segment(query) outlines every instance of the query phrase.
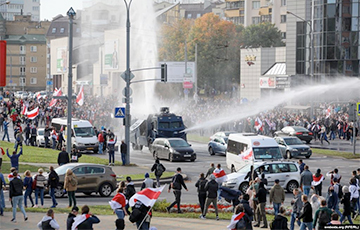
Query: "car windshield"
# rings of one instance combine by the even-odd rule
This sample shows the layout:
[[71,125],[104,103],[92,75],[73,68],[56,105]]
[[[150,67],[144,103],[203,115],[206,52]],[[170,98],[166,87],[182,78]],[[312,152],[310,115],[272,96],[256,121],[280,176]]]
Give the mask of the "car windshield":
[[38,130],[38,135],[44,135],[44,130]]
[[170,124],[170,128],[173,129],[181,128],[181,122],[179,121],[175,121],[177,122],[171,122]]
[[78,128],[74,128],[76,136],[81,137],[91,137],[95,136],[95,133],[92,127],[76,127]]
[[282,156],[279,147],[266,147],[262,148],[253,148],[254,154],[255,159],[260,159],[258,160],[265,159],[282,159]]
[[297,132],[307,132],[308,130],[302,127],[293,127],[293,129]]
[[[249,172],[250,170],[251,164],[248,164],[238,170],[237,173],[239,173],[244,174]],[[258,166],[257,164],[254,164],[254,165],[255,170]]]
[[55,169],[56,173],[59,175],[65,175],[65,174],[68,168],[69,170],[69,168],[72,169],[73,167],[73,165],[69,165],[65,164],[66,165],[63,165]]
[[170,125],[170,123],[168,122],[159,122],[158,127],[158,129],[169,129]]
[[283,140],[285,141],[287,145],[299,145],[303,144],[301,140],[297,138],[288,138]]
[[189,147],[189,145],[185,140],[181,139],[177,140],[169,140],[171,147]]
[[227,145],[228,142],[228,139],[229,138],[225,137],[223,139]]

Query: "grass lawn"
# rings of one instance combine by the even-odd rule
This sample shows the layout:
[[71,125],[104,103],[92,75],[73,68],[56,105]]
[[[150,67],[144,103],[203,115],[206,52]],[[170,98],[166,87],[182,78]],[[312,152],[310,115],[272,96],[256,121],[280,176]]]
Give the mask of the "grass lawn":
[[210,139],[209,140],[209,136],[201,136],[198,134],[187,134],[187,140],[189,141],[193,141],[203,143],[208,143]]
[[[353,153],[349,152],[342,152],[331,150],[320,149],[312,148],[313,153],[322,155],[331,156],[339,157],[343,157],[347,159],[360,159],[360,154],[356,153],[358,154],[353,155]],[[359,149],[358,151],[360,151]]]
[[[144,174],[129,174],[125,175],[121,175],[121,180],[125,180],[127,176],[130,176],[132,180],[143,180],[144,178]],[[162,178],[171,177],[176,173],[174,172],[164,172],[162,176],[160,177]],[[153,174],[155,173],[149,173],[151,179],[156,179],[155,175]]]
[[[37,172],[40,167],[44,169],[45,171],[49,171],[48,168],[49,167],[43,167],[40,165],[38,166],[26,164],[20,164],[19,167],[19,171],[22,177],[22,172],[23,174],[26,170],[30,170],[30,172]],[[1,168],[1,172],[6,174],[10,172],[10,170],[11,166],[9,162],[4,162],[6,163],[3,163]]]

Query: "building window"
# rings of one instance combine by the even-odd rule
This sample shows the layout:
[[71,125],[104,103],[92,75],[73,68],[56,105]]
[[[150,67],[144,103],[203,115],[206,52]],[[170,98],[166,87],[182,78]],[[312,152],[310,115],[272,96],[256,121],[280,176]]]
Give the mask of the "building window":
[[80,28],[76,28],[76,33],[79,33],[80,32]]
[[65,28],[62,27],[60,30],[60,33],[64,33],[65,29]]
[[252,9],[259,9],[260,7],[260,1],[253,1],[252,4]]
[[286,23],[286,15],[281,15],[281,23]]
[[32,62],[36,63],[37,61],[37,57],[36,56],[32,56],[31,58],[30,56],[30,62]]
[[260,17],[252,17],[252,24],[256,24],[255,25],[260,23]]
[[37,78],[32,77],[31,79],[30,77],[30,84],[37,84]]
[[20,61],[20,65],[25,65],[25,56],[21,56],[19,57]]
[[37,73],[37,67],[30,67],[30,73]]
[[32,9],[34,11],[39,11],[39,6],[33,6]]
[[262,15],[261,18],[261,22],[271,22],[272,18],[272,16],[270,15]]
[[26,78],[25,77],[21,77],[20,76],[19,81],[20,86],[25,86],[26,84]]
[[192,14],[188,13],[190,14],[187,14],[187,18],[189,19],[192,18]]
[[25,75],[25,67],[20,67],[20,75]]
[[25,54],[26,52],[26,47],[23,45],[21,45],[20,48],[20,54]]
[[282,39],[286,39],[286,32],[281,32],[281,37]]
[[240,10],[240,15],[244,15],[245,10],[244,12],[244,10]]
[[30,49],[31,52],[37,52],[37,46],[31,46]]
[[32,0],[32,2],[34,2],[35,3],[39,1],[37,0]]
[[197,18],[200,18],[201,16],[201,14],[199,12],[197,15]]
[[52,27],[52,32],[53,34],[56,33],[56,27],[54,27],[53,29]]
[[286,0],[281,0],[281,6],[286,6]]

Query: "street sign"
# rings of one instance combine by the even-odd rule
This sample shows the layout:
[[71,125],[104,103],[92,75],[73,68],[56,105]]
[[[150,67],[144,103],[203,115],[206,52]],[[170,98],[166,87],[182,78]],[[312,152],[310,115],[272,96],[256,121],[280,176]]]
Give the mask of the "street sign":
[[123,107],[115,107],[115,111],[114,116],[116,118],[125,118],[125,108]]
[[68,10],[67,15],[71,17],[72,17],[76,15],[76,14],[73,8],[72,7]]
[[193,87],[193,83],[191,82],[183,82],[183,88],[186,89],[192,89]]
[[53,83],[52,81],[46,81],[46,85],[50,86],[54,84]]
[[357,115],[360,116],[360,102],[358,102],[357,105],[356,109],[357,107]]
[[100,74],[100,85],[103,86],[107,86],[108,84],[108,75],[106,74]]
[[[126,96],[127,88],[126,86],[122,91],[123,96]],[[133,95],[132,94],[132,90],[129,86],[129,96]]]
[[[122,78],[125,82],[126,80],[126,71],[124,71],[121,75]],[[133,73],[131,71],[130,74],[130,81],[135,77]]]

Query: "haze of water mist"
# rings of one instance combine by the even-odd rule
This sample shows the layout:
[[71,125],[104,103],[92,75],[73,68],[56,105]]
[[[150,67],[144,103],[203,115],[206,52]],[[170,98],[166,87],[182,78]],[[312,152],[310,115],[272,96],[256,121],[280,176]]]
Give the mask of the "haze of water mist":
[[[213,119],[202,122],[183,131],[186,132],[215,127],[227,123],[240,120],[248,117],[253,116],[265,111],[270,110],[286,102],[303,97],[312,97],[314,101],[317,98],[328,95],[337,95],[340,97],[350,98],[354,96],[360,98],[359,92],[360,82],[360,78],[346,78],[344,77],[322,85],[306,86],[296,88],[290,91],[273,95],[265,98],[262,98],[255,102],[250,102],[245,105],[234,105],[233,109],[222,112],[218,110]],[[209,111],[204,111],[205,113]]]

